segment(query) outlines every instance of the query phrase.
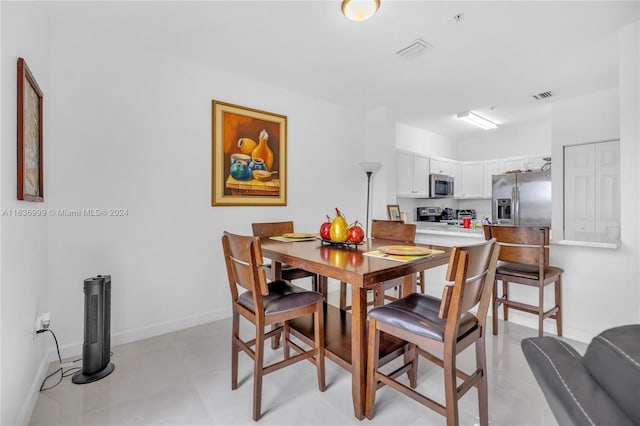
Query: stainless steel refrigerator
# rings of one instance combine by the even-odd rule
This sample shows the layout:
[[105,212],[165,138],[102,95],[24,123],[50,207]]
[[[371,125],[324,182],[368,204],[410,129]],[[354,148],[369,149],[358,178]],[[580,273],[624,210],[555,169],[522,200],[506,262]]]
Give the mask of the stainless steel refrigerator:
[[536,171],[492,176],[492,220],[494,224],[518,226],[551,226],[551,180],[550,171]]

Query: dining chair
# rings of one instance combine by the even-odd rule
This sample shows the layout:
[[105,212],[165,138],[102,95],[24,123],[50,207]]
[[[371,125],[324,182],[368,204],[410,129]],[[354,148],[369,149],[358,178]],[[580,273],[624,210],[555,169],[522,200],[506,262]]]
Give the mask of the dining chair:
[[[373,219],[371,225],[371,238],[376,239],[396,240],[399,244],[406,243],[413,243],[415,238],[416,228],[416,224],[407,224],[402,221],[384,220]],[[397,300],[397,297],[385,294],[387,290],[398,287],[402,284],[403,278],[399,278],[382,283],[381,288],[376,289],[374,293],[374,301],[369,304],[378,305],[383,304],[385,300]],[[350,310],[351,306],[347,304],[347,283],[340,281],[340,309],[345,310]],[[423,291],[424,278],[418,278],[418,282],[422,283],[421,288]],[[424,277],[423,273],[418,277]]]
[[[368,314],[369,327],[368,338],[367,382],[365,414],[368,419],[374,418],[376,390],[387,385],[444,416],[449,426],[459,424],[458,401],[472,387],[477,387],[480,425],[488,425],[487,366],[485,348],[486,320],[491,294],[499,248],[494,239],[477,245],[462,247],[453,247],[446,275],[446,280],[453,283],[444,287],[441,299],[418,293],[414,293],[397,301],[373,308]],[[381,331],[409,342],[409,350],[405,355],[403,368],[409,368],[409,386],[395,379],[394,372],[381,372],[378,355]],[[444,368],[444,383],[445,405],[416,390],[419,355]],[[476,361],[476,370],[469,375],[456,367],[457,355],[475,343]],[[463,381],[458,386],[457,377]]]
[[[294,225],[293,221],[284,221],[280,222],[272,222],[252,223],[252,234],[263,239],[275,236],[280,236],[284,234],[294,232]],[[318,279],[317,274],[298,268],[293,267],[283,263],[281,273],[282,279],[290,281],[310,277],[312,278],[312,288],[314,291],[318,291]]]
[[[485,240],[495,238],[501,246],[499,261],[496,272],[493,296],[492,318],[494,335],[498,334],[498,306],[503,305],[503,319],[508,322],[508,313],[510,308],[538,315],[538,335],[543,336],[543,321],[548,318],[556,319],[557,335],[562,337],[562,320],[561,281],[563,269],[549,265],[549,228],[545,227],[484,225]],[[509,293],[509,283],[521,284],[538,288],[538,305],[524,303],[512,299]],[[555,297],[554,306],[544,311],[544,287],[555,282]],[[502,296],[498,292],[498,281],[502,281]]]
[[[268,282],[259,237],[245,236],[224,232],[222,239],[222,243],[232,300],[232,368],[231,380],[232,390],[238,389],[238,352],[243,351],[254,361],[253,386],[253,421],[260,420],[261,414],[262,380],[265,375],[297,362],[309,359],[316,363],[318,386],[321,392],[325,390],[324,324],[323,296],[316,292],[304,290],[284,280]],[[311,349],[304,350],[291,339],[288,320],[308,315],[313,314],[315,331]],[[283,334],[284,359],[266,366],[264,364],[264,352],[266,340]],[[255,338],[245,341],[240,338],[240,315],[255,325]],[[296,356],[290,356],[291,345],[296,349]],[[265,332],[265,327],[280,324],[268,332]]]

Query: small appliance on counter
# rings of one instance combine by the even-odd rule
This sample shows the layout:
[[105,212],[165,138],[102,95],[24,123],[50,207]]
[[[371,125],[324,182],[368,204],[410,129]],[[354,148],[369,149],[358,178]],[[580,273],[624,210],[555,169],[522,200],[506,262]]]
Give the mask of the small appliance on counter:
[[442,213],[442,221],[450,221],[456,219],[456,210],[451,208],[443,208]]
[[458,209],[460,210],[456,210],[456,219],[460,220],[464,217],[469,217],[472,219],[476,219],[476,210],[474,209]]
[[443,218],[443,209],[440,207],[417,207],[416,220],[418,222],[440,222]]

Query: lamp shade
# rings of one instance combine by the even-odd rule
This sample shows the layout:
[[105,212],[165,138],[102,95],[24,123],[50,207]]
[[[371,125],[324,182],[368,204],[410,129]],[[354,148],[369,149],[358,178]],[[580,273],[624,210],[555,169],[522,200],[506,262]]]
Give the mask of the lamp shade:
[[372,173],[380,169],[381,165],[380,163],[376,162],[360,162],[359,164],[364,171]]
[[342,11],[345,16],[351,20],[356,21],[363,21],[368,19],[376,13],[380,5],[380,0],[343,0],[342,5]]

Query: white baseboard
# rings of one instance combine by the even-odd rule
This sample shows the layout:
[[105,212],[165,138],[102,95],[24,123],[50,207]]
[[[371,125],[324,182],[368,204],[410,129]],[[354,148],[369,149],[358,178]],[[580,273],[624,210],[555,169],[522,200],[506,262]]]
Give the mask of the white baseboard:
[[[114,346],[131,342],[168,333],[222,319],[231,317],[231,309],[219,309],[221,310],[212,311],[175,320],[168,321],[128,330],[112,333],[111,338],[111,345]],[[38,397],[40,387],[46,375],[51,362],[57,361],[57,352],[53,345],[44,353],[22,407],[16,425],[19,426],[24,426],[28,425],[29,421]],[[82,342],[74,342],[60,347],[61,358],[76,357],[82,355]]]
[[55,348],[50,348],[44,352],[35,375],[34,376],[23,404],[20,411],[16,424],[18,426],[24,426],[28,425],[30,419],[38,397],[41,385],[47,373],[50,363],[50,359],[55,353]]
[[[230,317],[232,312],[229,307],[228,309],[221,309],[174,320],[152,324],[145,326],[117,332],[111,334],[111,347],[140,340],[176,331]],[[63,345],[60,348],[62,358],[74,357],[82,355],[82,341],[78,341]]]

